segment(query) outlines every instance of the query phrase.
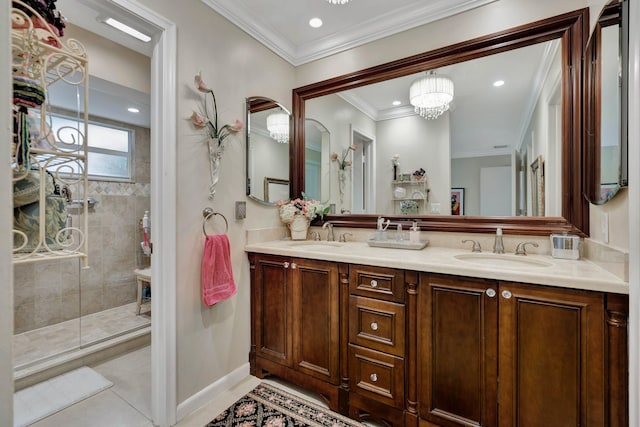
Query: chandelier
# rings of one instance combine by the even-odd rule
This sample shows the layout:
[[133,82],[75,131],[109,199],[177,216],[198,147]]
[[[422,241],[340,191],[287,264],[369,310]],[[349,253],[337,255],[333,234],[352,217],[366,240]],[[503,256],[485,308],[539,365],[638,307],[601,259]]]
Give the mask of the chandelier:
[[340,5],[348,3],[349,0],[327,0],[328,2],[332,4],[336,4]]
[[430,71],[427,76],[417,79],[411,84],[409,98],[411,103],[414,107],[414,111],[421,116],[427,119],[436,119],[449,109],[450,103],[453,99],[454,93],[454,84],[449,78],[441,75],[436,75],[435,71]]
[[289,143],[289,115],[285,113],[271,113],[267,118],[267,128],[269,132],[271,137],[279,143]]

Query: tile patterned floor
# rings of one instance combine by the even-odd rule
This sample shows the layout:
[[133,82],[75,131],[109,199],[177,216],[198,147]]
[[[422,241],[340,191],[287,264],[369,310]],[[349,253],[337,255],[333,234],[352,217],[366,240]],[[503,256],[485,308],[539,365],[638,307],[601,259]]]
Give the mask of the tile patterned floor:
[[132,303],[84,316],[79,319],[70,320],[53,325],[14,335],[14,367],[22,367],[42,359],[71,349],[107,338],[117,334],[147,326],[151,323],[150,311],[143,311],[140,316],[135,315],[136,304]]
[[91,367],[114,384],[112,387],[33,424],[32,427],[112,427],[116,426],[137,427],[153,427],[150,417],[151,393],[151,354],[150,347],[148,346]]

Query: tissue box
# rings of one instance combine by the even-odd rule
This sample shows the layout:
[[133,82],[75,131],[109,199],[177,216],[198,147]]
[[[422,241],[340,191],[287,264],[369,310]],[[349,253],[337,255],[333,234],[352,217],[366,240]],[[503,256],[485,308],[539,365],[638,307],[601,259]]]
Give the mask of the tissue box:
[[580,239],[578,236],[566,234],[550,234],[551,248],[551,254],[553,258],[566,259],[571,259],[576,260],[580,258],[579,249]]

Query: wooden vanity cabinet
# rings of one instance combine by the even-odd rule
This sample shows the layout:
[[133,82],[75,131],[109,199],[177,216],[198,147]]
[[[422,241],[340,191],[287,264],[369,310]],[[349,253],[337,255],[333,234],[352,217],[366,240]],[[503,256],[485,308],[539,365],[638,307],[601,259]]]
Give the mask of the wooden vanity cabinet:
[[608,353],[605,311],[607,295],[603,293],[496,281],[427,274],[420,275],[418,306],[419,337],[418,342],[418,361],[419,413],[421,426],[521,426],[525,427],[610,426],[611,412],[620,414],[622,408],[606,404],[607,385],[617,381],[617,387],[623,387],[621,376],[616,380],[607,375]]
[[314,391],[326,398],[331,408],[338,411],[339,359],[339,307],[338,264],[333,262],[255,254],[250,254],[252,297],[252,343],[250,355],[251,373],[260,378],[273,374]]
[[451,427],[456,426],[519,427],[626,427],[628,423],[628,382],[627,337],[628,297],[623,295],[404,270],[250,253],[252,331],[250,357],[251,373],[260,378],[273,374],[322,395],[333,410],[363,421],[374,420],[393,427]]
[[404,426],[405,388],[407,383],[406,376],[406,335],[407,327],[405,297],[405,271],[396,269],[358,265],[349,265],[349,298],[348,335],[349,415],[353,418],[363,420],[378,420],[386,425],[395,426]]

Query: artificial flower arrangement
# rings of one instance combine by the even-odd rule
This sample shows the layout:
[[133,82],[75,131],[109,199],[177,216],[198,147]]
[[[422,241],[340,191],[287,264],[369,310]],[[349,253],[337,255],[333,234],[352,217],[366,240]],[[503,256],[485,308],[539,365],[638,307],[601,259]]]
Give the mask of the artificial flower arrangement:
[[[194,78],[195,85],[198,91],[204,93],[204,110],[200,113],[194,111],[190,118],[193,125],[206,131],[206,136],[209,152],[211,181],[209,198],[213,199],[218,178],[218,171],[219,165],[224,149],[223,143],[227,137],[240,131],[243,127],[243,123],[237,119],[231,124],[218,125],[218,113],[216,100],[214,92],[203,81],[200,72]],[[209,94],[211,98],[210,105],[206,100]]]
[[319,202],[313,199],[306,199],[303,193],[303,198],[298,198],[291,200],[281,200],[275,203],[279,208],[279,213],[281,221],[285,224],[289,224],[293,222],[296,217],[305,217],[310,221],[314,219],[318,216],[323,217],[329,212],[330,207],[325,207]]
[[[218,128],[218,115],[216,99],[213,90],[206,86],[202,78],[200,72],[193,78],[198,91],[205,93],[204,98],[204,109],[202,113],[192,112],[191,120],[194,125],[199,128],[205,128],[209,139],[218,139],[218,145],[221,146],[224,140],[230,135],[236,133],[242,129],[243,123],[237,119],[231,124],[226,124]],[[207,94],[211,95],[212,101],[210,108],[207,106]]]
[[347,159],[351,151],[356,151],[358,147],[355,143],[345,149],[343,149],[341,158],[340,159],[338,153],[334,152],[331,153],[331,160],[338,162],[339,169],[344,170],[346,169],[346,167],[352,166],[352,161]]

